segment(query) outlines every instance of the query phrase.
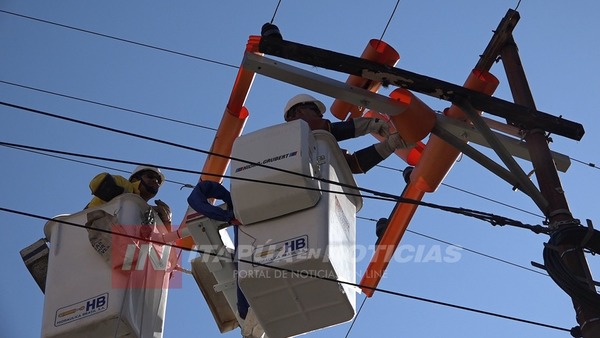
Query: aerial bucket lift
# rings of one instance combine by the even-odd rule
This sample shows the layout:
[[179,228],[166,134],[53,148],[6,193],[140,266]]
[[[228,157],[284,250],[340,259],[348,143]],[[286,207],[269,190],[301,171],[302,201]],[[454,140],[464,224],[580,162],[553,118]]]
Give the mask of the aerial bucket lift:
[[257,318],[268,337],[272,338],[293,336],[348,321],[354,317],[356,292],[360,290],[353,286],[356,277],[355,264],[356,213],[363,205],[351,172],[334,137],[326,131],[311,131],[306,122],[297,120],[270,127],[239,137],[234,144],[233,153],[231,190],[236,216],[244,225],[239,227],[237,255],[239,266],[237,273],[239,284]]
[[[170,276],[172,255],[171,247],[139,241],[141,226],[149,226],[154,234],[168,233],[158,216],[142,198],[134,194],[123,194],[103,205],[73,214],[57,216],[46,224],[44,230],[50,245],[42,327],[42,337],[93,337],[97,338],[114,337],[162,337]],[[131,237],[109,234],[102,241],[94,236],[101,233],[84,227],[93,215],[114,215],[115,225],[103,230],[114,231],[118,228],[121,233]],[[111,248],[106,251],[107,237],[111,240]],[[123,258],[116,257],[118,253],[125,254]]]

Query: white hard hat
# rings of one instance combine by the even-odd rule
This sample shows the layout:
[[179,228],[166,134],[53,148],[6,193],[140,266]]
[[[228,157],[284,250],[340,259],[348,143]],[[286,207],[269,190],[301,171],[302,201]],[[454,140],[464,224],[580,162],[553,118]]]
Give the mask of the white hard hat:
[[326,109],[325,105],[320,101],[313,97],[307,94],[298,94],[290,99],[287,103],[284,109],[284,118],[287,122],[288,118],[288,113],[290,109],[296,105],[303,103],[313,103],[317,106],[321,113],[321,114],[325,114]]
[[139,173],[143,171],[152,171],[156,173],[160,176],[161,180],[159,183],[160,186],[165,180],[165,175],[161,172],[159,168],[151,166],[144,165],[140,165],[135,168],[135,169],[131,174],[129,180],[134,176]]

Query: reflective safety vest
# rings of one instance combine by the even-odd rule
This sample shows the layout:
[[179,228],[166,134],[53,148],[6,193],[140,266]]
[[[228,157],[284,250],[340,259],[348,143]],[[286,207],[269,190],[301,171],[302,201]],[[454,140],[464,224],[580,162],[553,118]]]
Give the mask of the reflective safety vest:
[[91,180],[89,185],[91,192],[94,196],[91,201],[87,204],[86,209],[101,205],[124,193],[131,193],[140,194],[139,186],[142,181],[137,181],[133,183],[124,177],[117,175],[113,175],[106,173],[100,173]]

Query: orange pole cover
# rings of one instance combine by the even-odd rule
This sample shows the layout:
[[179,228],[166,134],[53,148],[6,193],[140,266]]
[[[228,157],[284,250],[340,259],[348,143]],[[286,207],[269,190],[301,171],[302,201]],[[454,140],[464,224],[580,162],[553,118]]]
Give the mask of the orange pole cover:
[[[227,157],[208,155],[199,180],[212,180],[220,183],[223,179],[230,161],[229,157],[231,154],[233,143],[236,138],[240,136],[242,132],[249,114],[248,110],[243,106],[253,82],[255,74],[240,67],[225,110],[215,137],[210,149],[211,153],[222,155]],[[259,51],[260,36],[250,36],[246,48],[245,52],[260,54]],[[177,245],[191,249],[195,244],[191,236],[177,240]],[[185,219],[180,226],[181,230],[187,227]]]
[[[431,135],[423,153],[421,160],[414,170],[411,176],[411,181],[421,190],[427,192],[433,192],[437,189],[456,161],[460,153],[457,149],[453,147],[435,135]],[[497,87],[500,81],[487,71],[473,70],[465,83],[464,87],[470,89],[481,92],[487,95],[491,95]],[[445,110],[445,115],[457,119],[466,120],[466,116],[464,112],[454,104],[449,109]]]
[[415,143],[421,140],[429,134],[433,128],[436,122],[435,112],[408,90],[403,88],[399,88],[390,93],[391,98],[408,107],[401,113],[390,117],[395,128],[406,142]]
[[[376,247],[373,257],[365,272],[360,283],[362,290],[368,297],[372,296],[390,261],[418,206],[417,204],[412,204],[397,202],[395,209],[389,221],[388,226],[379,243]],[[420,201],[424,197],[424,192],[420,191],[417,187],[409,182],[402,195],[403,198],[411,199]]]
[[[456,149],[435,136],[431,135],[420,160],[411,174],[410,181],[403,193],[402,197],[421,200],[425,193],[435,191],[449,171],[459,154]],[[387,228],[361,281],[362,288],[367,296],[371,297],[391,259],[417,208],[417,204],[407,204],[398,202],[391,217]],[[491,95],[498,85],[498,81],[490,72],[474,70],[470,75],[465,83],[464,87]],[[457,107],[453,105],[447,112],[448,116],[465,120],[465,114]]]
[[[246,99],[255,76],[255,73],[246,70],[242,67],[240,67],[229,99],[227,105],[228,112],[237,117]],[[250,36],[246,48],[246,52],[262,55],[262,53],[258,53],[258,46],[260,42],[260,36]]]
[[[234,116],[227,108],[224,113],[216,135],[210,150],[211,153],[220,154],[228,157],[223,157],[212,155],[208,155],[202,170],[203,174],[201,175],[200,180],[209,180],[221,183],[223,179],[222,176],[225,174],[230,161],[229,157],[231,154],[233,143],[238,136],[242,133],[245,123],[249,114],[246,108],[242,107]],[[191,249],[195,244],[192,237],[188,236],[177,240],[177,245]],[[184,220],[180,226],[181,231],[187,227],[187,226]]]
[[225,174],[230,161],[229,157],[231,154],[233,143],[237,137],[241,135],[249,114],[248,110],[243,106],[236,114],[232,114],[228,109],[225,110],[219,127],[210,150],[211,153],[222,155],[227,157],[216,156],[211,154],[207,156],[200,180],[211,180],[217,182],[222,182],[224,173]]
[[[371,39],[368,43],[363,52],[361,58],[394,67],[400,58],[399,53],[392,47],[383,41],[378,39]],[[350,103],[348,103],[339,99],[335,99],[329,110],[334,116],[340,120],[345,120],[350,113],[350,117],[361,117],[364,111],[364,107],[359,107]],[[380,82],[373,81],[354,75],[350,75],[345,83],[347,84],[365,89],[375,93],[382,87]]]

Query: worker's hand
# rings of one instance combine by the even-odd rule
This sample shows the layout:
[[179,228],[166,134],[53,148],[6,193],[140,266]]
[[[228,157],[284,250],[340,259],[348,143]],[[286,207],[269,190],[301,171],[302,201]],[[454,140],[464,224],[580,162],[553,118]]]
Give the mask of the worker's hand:
[[172,213],[170,208],[167,204],[162,201],[158,199],[155,202],[156,206],[152,206],[152,207],[157,213],[162,221],[164,225],[170,225],[172,220]]
[[398,133],[395,133],[390,135],[387,139],[377,144],[375,144],[375,148],[378,153],[385,159],[386,158],[397,149],[405,149],[409,148],[414,147],[415,144],[406,142]]
[[140,228],[140,237],[143,239],[150,239],[153,230],[151,226],[147,224],[143,224]]
[[387,122],[383,120],[378,118],[374,118],[359,117],[351,120],[354,122],[355,130],[355,137],[361,136],[370,133],[375,133],[387,138],[390,134],[389,129]]

